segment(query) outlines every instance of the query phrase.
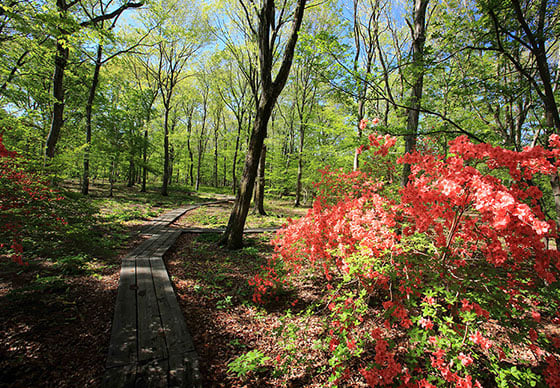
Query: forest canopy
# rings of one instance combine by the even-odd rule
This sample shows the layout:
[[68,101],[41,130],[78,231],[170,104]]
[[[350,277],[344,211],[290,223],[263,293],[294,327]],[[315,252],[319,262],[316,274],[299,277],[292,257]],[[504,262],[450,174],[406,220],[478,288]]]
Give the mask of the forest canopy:
[[[0,121],[6,145],[57,179],[80,178],[84,194],[91,179],[127,180],[129,185],[159,182],[163,186],[180,183],[196,189],[201,185],[238,187],[259,98],[260,70],[256,25],[252,2],[220,1],[215,3],[170,1],[11,1],[0,5],[0,39],[3,54],[0,60]],[[547,145],[550,134],[559,132],[558,99],[559,70],[558,9],[556,2],[508,1],[397,2],[368,0],[307,2],[289,77],[271,115],[266,138],[266,192],[278,195],[296,194],[295,204],[310,199],[319,167],[359,167],[358,149],[368,135],[360,127],[361,119],[379,120],[376,131],[397,136],[399,147],[395,152],[403,153],[430,137],[444,153],[449,140],[463,134],[477,142],[486,142],[513,150],[537,144]],[[285,10],[277,10],[273,66],[279,67],[296,3],[287,1]],[[545,192],[558,191],[558,183],[541,183]],[[550,202],[549,215],[553,218],[556,208]]]

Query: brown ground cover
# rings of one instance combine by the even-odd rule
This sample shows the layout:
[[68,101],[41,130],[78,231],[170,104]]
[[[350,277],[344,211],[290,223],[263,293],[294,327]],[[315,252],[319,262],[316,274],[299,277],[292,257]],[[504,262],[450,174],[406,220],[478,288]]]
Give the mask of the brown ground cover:
[[120,259],[114,258],[97,263],[81,275],[64,275],[50,263],[41,261],[31,262],[25,272],[15,264],[1,259],[0,285],[0,387],[88,387],[99,386],[104,370],[120,266]]

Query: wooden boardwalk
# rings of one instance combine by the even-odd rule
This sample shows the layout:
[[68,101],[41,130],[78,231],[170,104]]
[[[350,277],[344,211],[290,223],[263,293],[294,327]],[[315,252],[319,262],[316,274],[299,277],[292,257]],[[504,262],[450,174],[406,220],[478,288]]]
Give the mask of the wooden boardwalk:
[[103,387],[200,387],[200,377],[196,352],[162,258],[164,254],[183,231],[171,228],[167,226],[196,205],[171,211],[157,218],[144,228],[141,234],[147,238],[123,259],[108,355],[106,372],[103,381]]

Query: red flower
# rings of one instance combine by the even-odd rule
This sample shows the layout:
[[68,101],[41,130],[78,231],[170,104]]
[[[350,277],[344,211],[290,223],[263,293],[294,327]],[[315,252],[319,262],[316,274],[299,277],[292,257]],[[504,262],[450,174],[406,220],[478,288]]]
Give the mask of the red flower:
[[472,357],[469,356],[464,354],[461,352],[460,354],[459,352],[458,358],[465,367],[466,367],[472,364],[473,362],[473,361]]
[[364,119],[361,120],[359,124],[359,128],[362,130],[364,130],[367,126],[368,120],[364,118]]
[[429,330],[431,330],[432,329],[434,325],[432,321],[428,318],[421,317],[418,321],[418,324],[424,328],[426,328]]

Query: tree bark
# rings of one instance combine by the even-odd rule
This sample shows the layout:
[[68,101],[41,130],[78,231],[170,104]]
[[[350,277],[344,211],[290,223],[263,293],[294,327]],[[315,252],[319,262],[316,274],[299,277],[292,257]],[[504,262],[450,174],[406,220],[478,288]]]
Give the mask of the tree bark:
[[89,184],[90,162],[91,145],[92,135],[92,112],[93,104],[99,80],[99,74],[100,72],[103,49],[103,45],[98,45],[96,59],[93,76],[86,107],[86,143],[83,168],[83,176],[82,189],[81,191],[83,195],[89,195]]
[[238,130],[236,136],[236,143],[235,148],[232,165],[232,191],[235,196],[237,189],[238,184],[237,179],[237,160],[238,156],[240,139],[241,135],[242,125],[242,117],[240,121],[238,118]]
[[222,241],[230,249],[240,249],[243,245],[242,238],[243,234],[243,230],[250,205],[260,157],[266,135],[268,121],[274,104],[269,98],[262,98],[257,111],[257,116],[254,122],[254,128],[250,138],[244,169],[238,193]]
[[[535,32],[531,28],[524,13],[522,5],[519,0],[512,0],[511,3],[513,9],[518,23],[525,36],[524,46],[528,48],[535,60],[536,66],[541,83],[539,84],[536,79],[503,45],[501,39],[501,33],[507,31],[503,25],[500,25],[497,17],[492,8],[487,9],[489,15],[493,21],[497,40],[498,49],[533,86],[543,104],[544,108],[546,132],[547,137],[552,133],[560,134],[560,115],[558,106],[556,102],[550,68],[547,57],[545,26],[547,19],[546,11],[547,11],[546,1],[541,2],[536,15],[530,15],[536,22]],[[556,224],[560,226],[560,179],[557,173],[549,178],[554,198],[556,214]],[[557,248],[560,249],[560,245],[557,239]]]
[[[59,30],[60,34],[57,38],[55,60],[55,69],[53,77],[53,96],[55,101],[53,107],[53,112],[51,126],[46,142],[45,152],[45,156],[52,159],[55,154],[56,145],[59,139],[61,129],[64,123],[64,108],[65,104],[64,99],[65,92],[64,85],[64,74],[68,61],[69,55],[69,51],[67,39],[72,32],[75,32],[82,28],[98,24],[104,21],[116,18],[124,11],[129,8],[137,8],[142,6],[143,2],[135,3],[127,2],[122,5],[110,13],[103,12],[100,16],[88,15],[88,20],[80,22],[74,27],[74,31],[70,31],[63,29]],[[56,0],[56,7],[61,19],[66,18],[68,11],[80,1],[72,1],[68,3],[64,0]],[[65,20],[60,20],[61,25],[68,22]]]
[[298,166],[296,184],[296,196],[294,206],[297,207],[301,206],[302,177],[303,171],[303,152],[304,142],[305,130],[305,126],[302,122],[300,125],[300,139],[298,153]]
[[169,169],[169,131],[168,127],[169,117],[169,107],[165,105],[164,120],[164,156],[163,177],[161,193],[162,196],[168,196]]
[[192,117],[194,110],[194,105],[188,110],[187,127],[187,150],[189,155],[188,178],[188,182],[192,187],[194,184],[194,180],[193,171],[194,163],[193,152],[191,146],[192,123]]
[[213,179],[214,187],[218,187],[218,143],[220,119],[220,114],[216,114],[216,123],[214,131],[214,160],[213,175]]
[[[424,48],[426,28],[425,19],[428,0],[415,0],[413,26],[413,36],[412,51],[413,61],[412,65],[415,76],[415,80],[411,92],[411,98],[409,106],[407,110],[407,134],[405,137],[405,154],[414,150],[416,145],[419,121],[420,105],[423,92],[424,60]],[[404,187],[408,183],[411,170],[410,164],[404,163],[401,184]]]
[[227,159],[225,155],[223,157],[223,178],[222,187],[226,187],[227,183]]
[[63,113],[64,115],[64,97],[65,93],[64,88],[64,74],[69,55],[69,50],[67,46],[65,47],[61,39],[59,39],[56,44],[55,67],[53,78],[53,96],[55,100],[53,111],[51,126],[46,142],[46,156],[52,159],[55,155],[55,148],[59,138],[61,129],[64,122]]
[[142,179],[141,192],[146,192],[147,172],[147,159],[148,137],[148,130],[146,129],[145,128],[143,141],[142,158],[143,163],[142,170]]
[[[361,125],[361,121],[365,118],[366,99],[369,87],[367,79],[371,72],[373,62],[375,54],[375,41],[374,39],[377,35],[377,25],[378,9],[379,5],[377,1],[370,3],[373,8],[368,18],[368,26],[364,28],[358,15],[359,0],[354,0],[353,7],[354,24],[353,29],[356,52],[354,59],[354,73],[357,74],[360,72],[359,65],[360,53],[362,45],[364,45],[366,58],[365,57],[364,79],[358,78],[357,115],[356,129],[358,138],[361,143],[363,132]],[[359,157],[358,148],[355,149],[353,163],[353,170],[356,171],[359,167]]]
[[274,0],[264,0],[263,5],[259,13],[259,20],[257,36],[259,51],[260,76],[261,80],[260,98],[257,105],[258,106],[250,139],[241,184],[229,220],[228,225],[221,241],[230,249],[237,249],[243,246],[242,237],[245,223],[249,208],[256,176],[258,165],[267,131],[267,126],[274,106],[279,95],[284,87],[287,80],[292,63],[295,47],[305,8],[306,0],[298,0],[292,24],[292,29],[284,50],[284,54],[276,78],[272,82],[272,72],[274,61],[274,44],[277,37]]
[[115,178],[115,167],[116,165],[114,157],[111,162],[110,174],[109,176],[110,184],[110,188],[109,197],[113,197],[114,184]]
[[259,164],[258,168],[257,177],[254,200],[255,204],[255,213],[258,213],[259,215],[266,216],[267,215],[264,209],[264,203],[265,183],[266,149],[266,145],[263,145],[261,153],[259,160]]
[[134,186],[135,178],[135,166],[134,161],[132,157],[132,155],[130,155],[129,164],[128,179],[127,183],[127,187],[132,187]]

